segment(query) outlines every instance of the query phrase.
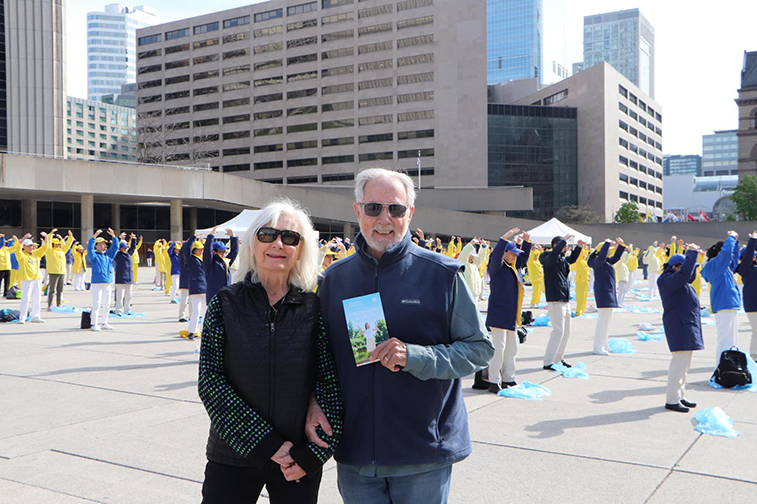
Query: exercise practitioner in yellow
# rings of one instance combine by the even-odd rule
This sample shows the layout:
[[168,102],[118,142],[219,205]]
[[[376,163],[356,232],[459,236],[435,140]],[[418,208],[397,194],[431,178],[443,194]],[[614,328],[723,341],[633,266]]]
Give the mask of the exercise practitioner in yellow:
[[21,240],[13,236],[14,245],[13,249],[19,264],[19,278],[21,282],[22,294],[19,319],[19,324],[25,324],[28,310],[31,302],[31,322],[44,323],[40,316],[41,306],[41,296],[40,261],[48,247],[48,235],[43,232],[39,234],[43,237],[42,245],[36,249],[34,243],[31,239],[32,235],[27,233]]
[[155,284],[158,289],[164,289],[166,282],[166,269],[163,254],[164,251],[167,247],[165,240],[159,239],[154,244],[153,249],[155,262],[157,270],[157,274]]
[[54,295],[56,299],[56,306],[61,308],[63,287],[65,282],[66,268],[66,254],[71,247],[74,241],[73,233],[69,230],[65,243],[62,243],[63,239],[61,235],[53,235],[58,229],[53,229],[50,234],[51,238],[50,242],[52,246],[47,249],[45,255],[49,281],[47,295],[47,311],[52,311],[52,305]]
[[528,272],[532,287],[532,294],[531,303],[532,307],[537,305],[540,301],[544,288],[544,284],[543,267],[539,260],[540,255],[543,250],[539,245],[534,245],[530,253],[527,263]]
[[85,259],[87,253],[86,249],[81,244],[77,244],[74,250],[74,263],[73,267],[74,283],[74,291],[85,291],[86,260]]
[[5,297],[8,293],[11,286],[11,267],[12,265],[10,256],[12,247],[11,240],[5,241],[5,235],[0,233],[0,283],[3,287],[2,292],[2,296]]
[[[132,259],[133,284],[138,284],[138,273],[140,257],[139,254],[139,250],[141,247],[143,242],[143,238],[140,234],[139,240],[137,244],[131,257]],[[131,246],[131,237],[129,241],[129,246]]]
[[572,265],[576,273],[575,278],[576,310],[575,315],[578,316],[584,315],[587,301],[591,269],[588,265],[587,260],[590,251],[588,247],[584,247],[577,261]]

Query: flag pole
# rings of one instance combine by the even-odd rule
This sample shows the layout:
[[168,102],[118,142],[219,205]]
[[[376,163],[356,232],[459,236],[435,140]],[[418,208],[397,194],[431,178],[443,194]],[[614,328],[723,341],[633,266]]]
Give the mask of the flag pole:
[[420,192],[421,188],[421,152],[422,151],[418,150],[418,156],[416,164],[418,168],[418,189]]

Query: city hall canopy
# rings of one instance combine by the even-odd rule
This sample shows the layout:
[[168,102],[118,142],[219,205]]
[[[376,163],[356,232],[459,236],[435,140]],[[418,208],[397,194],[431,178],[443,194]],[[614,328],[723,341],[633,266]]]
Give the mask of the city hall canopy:
[[556,218],[553,218],[543,224],[527,231],[530,235],[532,243],[543,244],[551,244],[551,240],[556,236],[574,235],[568,244],[576,244],[579,239],[590,245],[592,244],[592,238],[579,232],[563,223]]
[[[217,226],[217,233],[214,238],[230,238],[227,236],[226,229],[228,228],[232,230],[236,236],[241,236],[249,227],[255,217],[260,211],[258,210],[251,210],[245,209],[235,217]],[[213,228],[208,228],[206,229],[196,229],[194,234],[205,235],[211,232]]]

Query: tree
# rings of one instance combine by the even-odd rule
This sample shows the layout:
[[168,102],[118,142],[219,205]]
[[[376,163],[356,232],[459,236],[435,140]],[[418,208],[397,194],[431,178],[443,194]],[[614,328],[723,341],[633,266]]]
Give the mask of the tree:
[[639,216],[638,207],[635,201],[630,201],[623,204],[615,214],[615,222],[620,223],[634,223],[639,222]]
[[735,203],[737,211],[744,220],[751,221],[757,220],[757,183],[754,176],[750,175],[746,175],[740,178],[739,182],[731,196],[732,201]]
[[604,221],[603,217],[598,214],[588,204],[583,206],[563,206],[555,213],[555,217],[559,220],[566,223],[603,223]]

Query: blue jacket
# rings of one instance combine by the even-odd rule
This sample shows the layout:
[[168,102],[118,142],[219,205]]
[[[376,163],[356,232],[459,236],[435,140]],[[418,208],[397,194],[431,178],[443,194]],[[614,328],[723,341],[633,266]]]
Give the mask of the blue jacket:
[[520,277],[516,271],[524,267],[528,259],[531,247],[531,242],[524,242],[522,246],[523,252],[517,257],[514,267],[505,264],[503,258],[507,240],[500,239],[490,255],[488,269],[490,277],[490,295],[488,303],[486,326],[514,331],[519,317],[519,292],[522,285]]
[[131,240],[131,244],[128,249],[128,253],[121,252],[120,248],[114,260],[115,272],[115,284],[133,284],[133,268],[131,255],[132,255],[136,246],[136,240]]
[[547,302],[570,302],[570,283],[569,279],[570,271],[570,265],[576,262],[580,255],[582,247],[575,247],[568,259],[562,255],[562,251],[566,244],[566,240],[560,240],[550,251],[542,254],[539,259],[543,266],[545,294]]
[[664,311],[663,316],[663,324],[668,345],[671,352],[700,350],[704,349],[702,334],[699,297],[691,284],[696,277],[696,272],[698,252],[690,249],[686,254],[686,258],[679,271],[675,271],[670,267],[666,267],[657,280],[658,287]]
[[180,263],[178,253],[174,252],[175,247],[175,243],[172,243],[168,249],[168,255],[170,259],[171,263],[171,270],[170,275],[180,275]]
[[610,246],[610,242],[605,242],[597,254],[591,254],[588,259],[588,265],[593,268],[594,274],[594,291],[597,308],[614,308],[618,307],[616,291],[616,274],[613,265],[619,261],[626,247],[620,245],[618,246],[612,258],[607,257]]
[[17,259],[15,253],[11,253],[10,255],[11,263],[11,269],[14,270],[19,270],[19,264]]
[[406,343],[427,346],[452,344],[450,325],[456,275],[463,266],[459,261],[414,245],[408,232],[401,242],[388,251],[377,261],[365,251],[365,239],[359,234],[355,239],[356,253],[331,265],[324,273],[319,288],[325,327],[335,359],[344,405],[344,430],[342,439],[335,452],[337,462],[353,465],[389,466],[454,462],[471,454],[471,443],[460,379],[437,379],[421,380],[405,371],[392,372],[378,363],[356,367],[349,339],[342,301],[376,292],[380,293],[387,326],[390,335]]
[[71,246],[65,255],[67,264],[73,264],[74,262],[73,249],[75,247]]
[[711,284],[711,288],[710,297],[712,312],[716,313],[721,310],[729,309],[738,310],[741,305],[741,299],[731,268],[736,240],[730,235],[725,241],[718,255],[707,262],[701,272],[702,278]]
[[87,246],[88,254],[87,258],[89,259],[91,266],[91,284],[104,283],[113,283],[113,260],[119,250],[120,240],[116,238],[111,239],[111,246],[103,253],[97,253],[95,250],[95,237],[89,239]]
[[757,239],[750,238],[744,250],[743,258],[737,267],[736,271],[741,277],[744,285],[743,292],[743,304],[745,312],[757,312],[757,264],[754,263],[754,253],[757,246]]
[[180,270],[179,285],[179,289],[189,289],[189,266],[187,262],[188,254],[183,253],[186,246],[186,242],[177,254],[179,262]]
[[192,235],[182,247],[180,253],[183,254],[185,264],[186,264],[189,277],[189,295],[201,294],[205,294],[207,290],[207,284],[205,271],[201,259],[191,254],[193,242],[197,239]]
[[220,288],[231,284],[232,275],[230,267],[238,255],[238,241],[237,237],[230,237],[230,250],[227,257],[228,263],[218,256],[212,253],[212,247],[214,239],[214,234],[209,234],[206,238],[203,254],[203,267],[205,271],[207,282],[206,301],[208,304]]

